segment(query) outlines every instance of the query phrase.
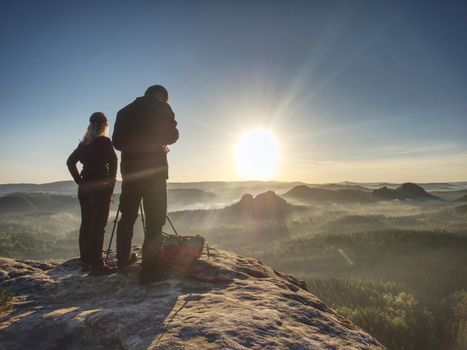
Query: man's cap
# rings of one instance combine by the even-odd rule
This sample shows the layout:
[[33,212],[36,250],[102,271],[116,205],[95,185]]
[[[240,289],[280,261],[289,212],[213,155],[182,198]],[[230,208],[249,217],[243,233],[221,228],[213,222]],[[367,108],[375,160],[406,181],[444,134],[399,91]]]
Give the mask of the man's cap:
[[99,124],[103,124],[107,123],[107,119],[104,113],[102,112],[96,112],[92,114],[89,120],[91,124],[92,123]]

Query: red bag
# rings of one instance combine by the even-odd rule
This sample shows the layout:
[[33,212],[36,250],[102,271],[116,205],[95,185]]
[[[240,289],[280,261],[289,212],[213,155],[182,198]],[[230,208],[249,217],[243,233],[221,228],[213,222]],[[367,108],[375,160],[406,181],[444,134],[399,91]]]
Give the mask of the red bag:
[[171,266],[178,268],[186,268],[201,257],[206,239],[198,235],[194,236],[169,235],[165,234],[161,249],[161,254],[160,256],[162,261]]

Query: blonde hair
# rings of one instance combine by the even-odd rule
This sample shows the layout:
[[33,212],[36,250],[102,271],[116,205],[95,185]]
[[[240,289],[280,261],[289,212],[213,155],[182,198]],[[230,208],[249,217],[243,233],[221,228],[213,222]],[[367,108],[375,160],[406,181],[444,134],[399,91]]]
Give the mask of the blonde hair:
[[91,122],[88,127],[85,133],[81,142],[87,145],[91,144],[96,138],[100,136],[104,136],[108,137],[109,135],[109,127],[107,122],[103,123],[97,123]]

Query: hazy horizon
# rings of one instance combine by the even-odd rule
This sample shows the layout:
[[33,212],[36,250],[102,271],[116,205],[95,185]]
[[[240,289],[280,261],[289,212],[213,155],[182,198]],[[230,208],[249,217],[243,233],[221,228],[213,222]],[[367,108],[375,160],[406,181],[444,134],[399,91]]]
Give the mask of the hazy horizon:
[[[247,183],[251,182],[266,183],[302,183],[308,185],[321,185],[342,184],[346,183],[359,184],[382,184],[387,183],[396,184],[411,183],[420,184],[463,183],[467,183],[467,179],[450,181],[421,181],[419,182],[406,180],[402,181],[365,181],[365,182],[342,180],[344,181],[317,182],[313,182],[298,180],[287,181],[273,180],[224,180],[220,179],[214,180],[188,181],[173,181],[169,179],[167,183],[178,184],[185,184],[208,183]],[[0,185],[18,185],[25,184],[40,185],[63,182],[73,182],[73,179],[63,179],[61,180],[57,180],[42,182],[0,182]],[[121,177],[116,180],[121,182]]]

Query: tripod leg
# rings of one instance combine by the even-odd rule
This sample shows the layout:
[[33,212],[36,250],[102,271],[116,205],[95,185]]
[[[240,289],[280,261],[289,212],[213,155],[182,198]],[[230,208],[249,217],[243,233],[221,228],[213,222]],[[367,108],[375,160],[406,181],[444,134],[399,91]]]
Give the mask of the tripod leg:
[[166,217],[175,234],[176,235],[178,235],[178,233],[175,228],[171,220],[167,214]]
[[114,234],[117,224],[120,211],[120,204],[119,204],[114,222],[114,223],[112,231],[111,236],[106,254],[105,261],[105,263],[107,263],[110,251],[113,238]]
[[146,233],[146,225],[144,213],[143,206],[142,202],[140,202],[140,210],[142,223],[143,227],[143,231],[145,235]]

